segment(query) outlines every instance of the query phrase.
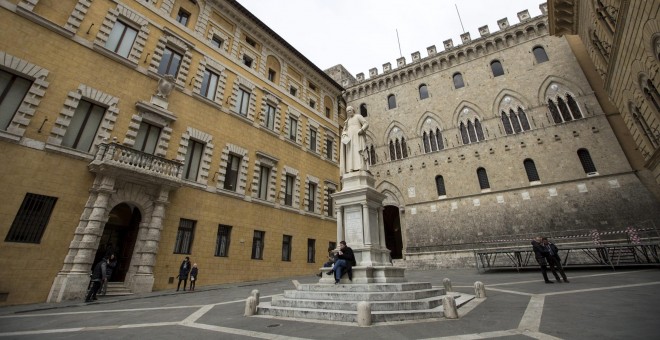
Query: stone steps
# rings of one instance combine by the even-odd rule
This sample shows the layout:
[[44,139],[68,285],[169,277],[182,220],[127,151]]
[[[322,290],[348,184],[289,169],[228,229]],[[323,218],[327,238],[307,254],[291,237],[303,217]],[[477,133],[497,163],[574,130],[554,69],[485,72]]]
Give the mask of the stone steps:
[[352,284],[350,281],[345,284],[338,284],[336,285],[331,283],[325,284],[300,284],[297,288],[298,291],[316,291],[333,292],[331,291],[344,292],[348,291],[357,292],[394,292],[413,291],[427,289],[432,289],[432,285],[430,283],[422,282],[389,283],[373,284]]
[[[347,322],[357,322],[357,301],[334,301],[318,300],[294,301],[286,298],[274,297],[272,302],[261,302],[257,309],[257,314],[281,317],[309,319],[328,321]],[[442,304],[442,299],[445,295],[437,297],[414,301],[370,301],[372,323],[442,318],[444,316]],[[451,293],[458,308],[474,298],[472,295]]]
[[[350,290],[356,285],[336,285],[341,287],[338,289],[330,285],[322,285],[332,287],[329,291],[324,291],[318,290],[312,291],[288,290],[284,292],[284,297],[291,299],[326,300],[349,301],[400,301],[424,299],[434,297],[438,297],[444,294],[444,289],[433,289],[435,288],[406,291],[354,291]],[[341,291],[342,286],[347,289]]]
[[133,294],[131,290],[125,287],[124,282],[108,282],[106,293],[102,296],[124,296],[131,295]]

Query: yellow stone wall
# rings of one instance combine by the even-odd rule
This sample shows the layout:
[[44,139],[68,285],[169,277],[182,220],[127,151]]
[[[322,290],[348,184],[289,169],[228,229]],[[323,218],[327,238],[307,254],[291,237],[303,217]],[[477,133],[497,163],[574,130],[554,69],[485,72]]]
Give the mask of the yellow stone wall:
[[[157,8],[168,1],[160,1],[149,8],[137,1],[125,4],[149,20],[149,34],[137,68],[100,54],[94,43],[108,11],[117,7],[117,2],[96,1],[91,4],[74,37],[68,37],[18,14],[15,6],[5,1],[0,9],[0,51],[48,70],[48,86],[24,134],[16,141],[0,136],[0,198],[0,236],[6,236],[27,192],[59,198],[39,244],[0,242],[0,266],[7,275],[0,276],[0,304],[19,304],[45,301],[55,277],[60,270],[87,201],[96,175],[87,169],[94,152],[82,158],[69,153],[46,149],[47,141],[70,92],[75,92],[81,84],[118,98],[119,113],[111,133],[118,143],[124,142],[133,115],[137,114],[136,101],[148,101],[155,94],[159,76],[147,71],[165,27],[193,44],[192,59],[184,87],[174,90],[169,98],[169,109],[178,119],[170,125],[172,132],[165,158],[176,159],[182,136],[190,127],[211,135],[214,146],[207,186],[188,184],[171,192],[166,209],[154,272],[154,290],[174,288],[167,281],[178,274],[179,264],[185,255],[173,253],[179,221],[183,218],[197,221],[190,257],[200,268],[199,286],[204,285],[297,275],[313,275],[324,261],[328,242],[336,240],[336,219],[327,216],[323,194],[318,204],[322,207],[320,215],[305,212],[305,179],[308,174],[319,179],[317,191],[323,193],[326,181],[339,185],[338,160],[325,160],[325,130],[339,132],[335,108],[331,119],[325,119],[325,109],[317,99],[316,111],[309,108],[299,88],[298,99],[290,96],[288,86],[269,82],[258,54],[257,67],[249,70],[241,64],[241,55],[233,56],[231,45],[227,54],[217,52],[206,38],[192,34],[200,11],[191,10],[191,23],[185,28],[174,21],[181,1],[175,1],[168,15]],[[283,167],[288,166],[299,171],[300,189],[300,207],[285,209],[279,208],[279,200],[273,204],[261,204],[249,199],[257,151],[278,158],[276,189],[278,193],[284,176]],[[220,155],[228,143],[248,150],[247,193],[242,197],[216,192],[222,160]],[[193,95],[197,70],[205,54],[225,66],[226,83],[221,106]],[[231,104],[232,90],[238,75],[254,83],[255,119],[250,121],[236,115]],[[330,98],[337,98],[341,89],[317,70],[297,59],[295,78],[302,83],[306,77]],[[280,131],[272,133],[259,126],[264,89],[282,100],[279,106]],[[40,0],[30,15],[47,18],[58,25],[64,25],[75,1],[57,2]],[[299,122],[303,136],[303,145],[287,142],[286,115],[289,105],[302,113]],[[218,224],[233,226],[228,257],[214,257]],[[264,260],[251,260],[253,230],[265,231]],[[213,10],[208,27],[219,26],[234,33],[239,26],[223,13]],[[309,118],[320,124],[317,139],[319,153],[309,152],[306,137]],[[277,56],[271,47],[280,43],[272,41],[258,41],[259,54],[264,49],[275,55],[280,64],[288,63],[293,53]],[[293,235],[291,262],[281,261],[282,235]],[[307,238],[316,239],[316,263],[307,263]],[[236,50],[246,49],[245,34],[231,36],[225,44],[239,44]],[[241,27],[251,38],[270,39],[267,34],[255,35],[256,27]]]

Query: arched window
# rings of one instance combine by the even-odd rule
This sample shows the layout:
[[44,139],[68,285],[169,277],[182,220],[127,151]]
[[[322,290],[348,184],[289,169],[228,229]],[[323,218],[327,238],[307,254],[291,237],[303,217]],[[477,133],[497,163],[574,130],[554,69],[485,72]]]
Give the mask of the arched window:
[[390,140],[389,146],[390,148],[390,160],[396,160],[406,158],[408,157],[407,147],[406,145],[405,138],[403,137],[402,136],[400,141],[399,138],[393,139],[395,140]]
[[394,143],[391,139],[389,143],[390,155],[390,160],[396,160],[395,148]]
[[444,143],[442,138],[442,134],[440,130],[438,129],[436,129],[436,140],[438,148],[438,150],[443,150],[444,148]]
[[540,181],[540,180],[534,161],[530,159],[525,159],[523,163],[529,182],[531,182]]
[[490,187],[486,171],[484,168],[481,167],[477,169],[477,174],[479,183],[481,190],[487,189],[491,188]]
[[429,97],[427,85],[425,84],[421,84],[419,87],[419,98],[421,99],[425,99]]
[[402,136],[401,140],[402,156],[403,158],[407,158],[408,156],[407,147],[404,136],[403,138]]
[[583,116],[579,107],[579,106],[570,94],[566,94],[567,101],[572,115],[573,119],[576,119],[583,118]]
[[431,152],[430,141],[429,136],[426,131],[425,133],[424,131],[423,136],[424,152],[427,153]]
[[392,109],[396,108],[396,98],[394,94],[390,94],[387,98],[388,102],[388,109]]
[[510,117],[513,130],[517,133],[520,133],[522,130],[520,123],[515,112],[511,109],[510,108],[509,115]]
[[630,103],[630,110],[635,121],[639,129],[654,150],[660,146],[660,141],[658,140],[658,136],[654,135],[645,117],[641,113],[638,107]]
[[551,115],[553,119],[554,123],[558,124],[563,122],[562,118],[556,105],[553,100],[549,99],[548,101],[548,105]]
[[655,110],[655,111],[660,113],[660,94],[659,94],[657,89],[650,79],[647,79],[645,85],[647,86],[642,85],[644,94],[646,99],[650,102]]
[[437,151],[437,143],[435,137],[435,135],[432,130],[431,132],[430,130],[429,135],[431,151]]
[[518,117],[520,121],[523,131],[526,131],[531,129],[530,125],[525,112],[524,111],[520,106],[518,109]]
[[395,159],[397,159],[397,160],[402,158],[401,149],[401,145],[398,139],[396,139],[395,142]]
[[560,97],[557,99],[559,110],[564,121],[571,121],[572,117],[568,108],[568,107],[563,99],[563,98]]
[[368,116],[367,109],[367,107],[365,103],[362,103],[360,106],[360,112],[361,116],[366,117]]
[[436,187],[438,196],[446,196],[446,192],[445,185],[444,181],[443,176],[439,175],[435,177]]
[[494,77],[497,77],[505,74],[504,73],[503,67],[500,61],[495,60],[491,62],[490,66]]
[[549,61],[549,59],[546,52],[544,48],[540,46],[536,46],[538,47],[533,48],[533,53],[535,57],[537,63],[539,63],[539,64],[544,62]]
[[453,80],[454,86],[456,89],[464,87],[464,83],[463,78],[461,73],[455,73],[453,76]]
[[502,111],[501,114],[501,118],[504,129],[506,134],[508,135],[513,134],[513,130],[512,128],[510,119],[504,111]]
[[375,165],[377,161],[375,150],[374,146],[372,144],[369,148],[369,164],[371,165]]
[[583,149],[579,149],[577,152],[579,158],[584,170],[588,175],[594,174],[598,173],[597,172],[596,168],[588,151],[589,150]]
[[475,132],[476,130],[477,141],[481,141],[485,140],[481,124],[479,120],[480,119],[475,119]]
[[465,124],[462,121],[460,124],[460,129],[462,141],[464,145],[466,145],[470,143],[470,142]]
[[477,141],[476,131],[475,131],[473,123],[470,121],[468,121],[467,124],[467,129],[468,135],[470,142],[474,142]]

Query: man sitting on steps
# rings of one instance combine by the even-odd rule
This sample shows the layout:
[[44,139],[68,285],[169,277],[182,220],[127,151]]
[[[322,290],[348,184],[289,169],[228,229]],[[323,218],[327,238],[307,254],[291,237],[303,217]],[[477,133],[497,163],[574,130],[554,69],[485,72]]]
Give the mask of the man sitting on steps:
[[347,246],[345,241],[341,241],[339,247],[335,252],[337,257],[333,270],[335,275],[335,284],[338,284],[344,272],[348,273],[349,278],[352,282],[352,266],[356,266],[356,262],[353,251],[350,247]]

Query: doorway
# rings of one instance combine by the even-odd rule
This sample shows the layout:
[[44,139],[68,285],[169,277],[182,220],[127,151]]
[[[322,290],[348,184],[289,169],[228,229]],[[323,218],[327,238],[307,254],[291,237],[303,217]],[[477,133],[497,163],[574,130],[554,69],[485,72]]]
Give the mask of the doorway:
[[108,220],[105,225],[103,232],[95,258],[94,265],[104,257],[114,253],[117,260],[117,265],[109,279],[110,282],[123,282],[129,269],[131,259],[136,241],[141,220],[141,214],[138,208],[127,203],[121,203],[113,208],[110,212]]
[[389,205],[384,207],[383,214],[384,226],[386,242],[386,246],[391,252],[392,259],[402,259],[402,252],[403,246],[401,228],[399,211],[399,207]]

